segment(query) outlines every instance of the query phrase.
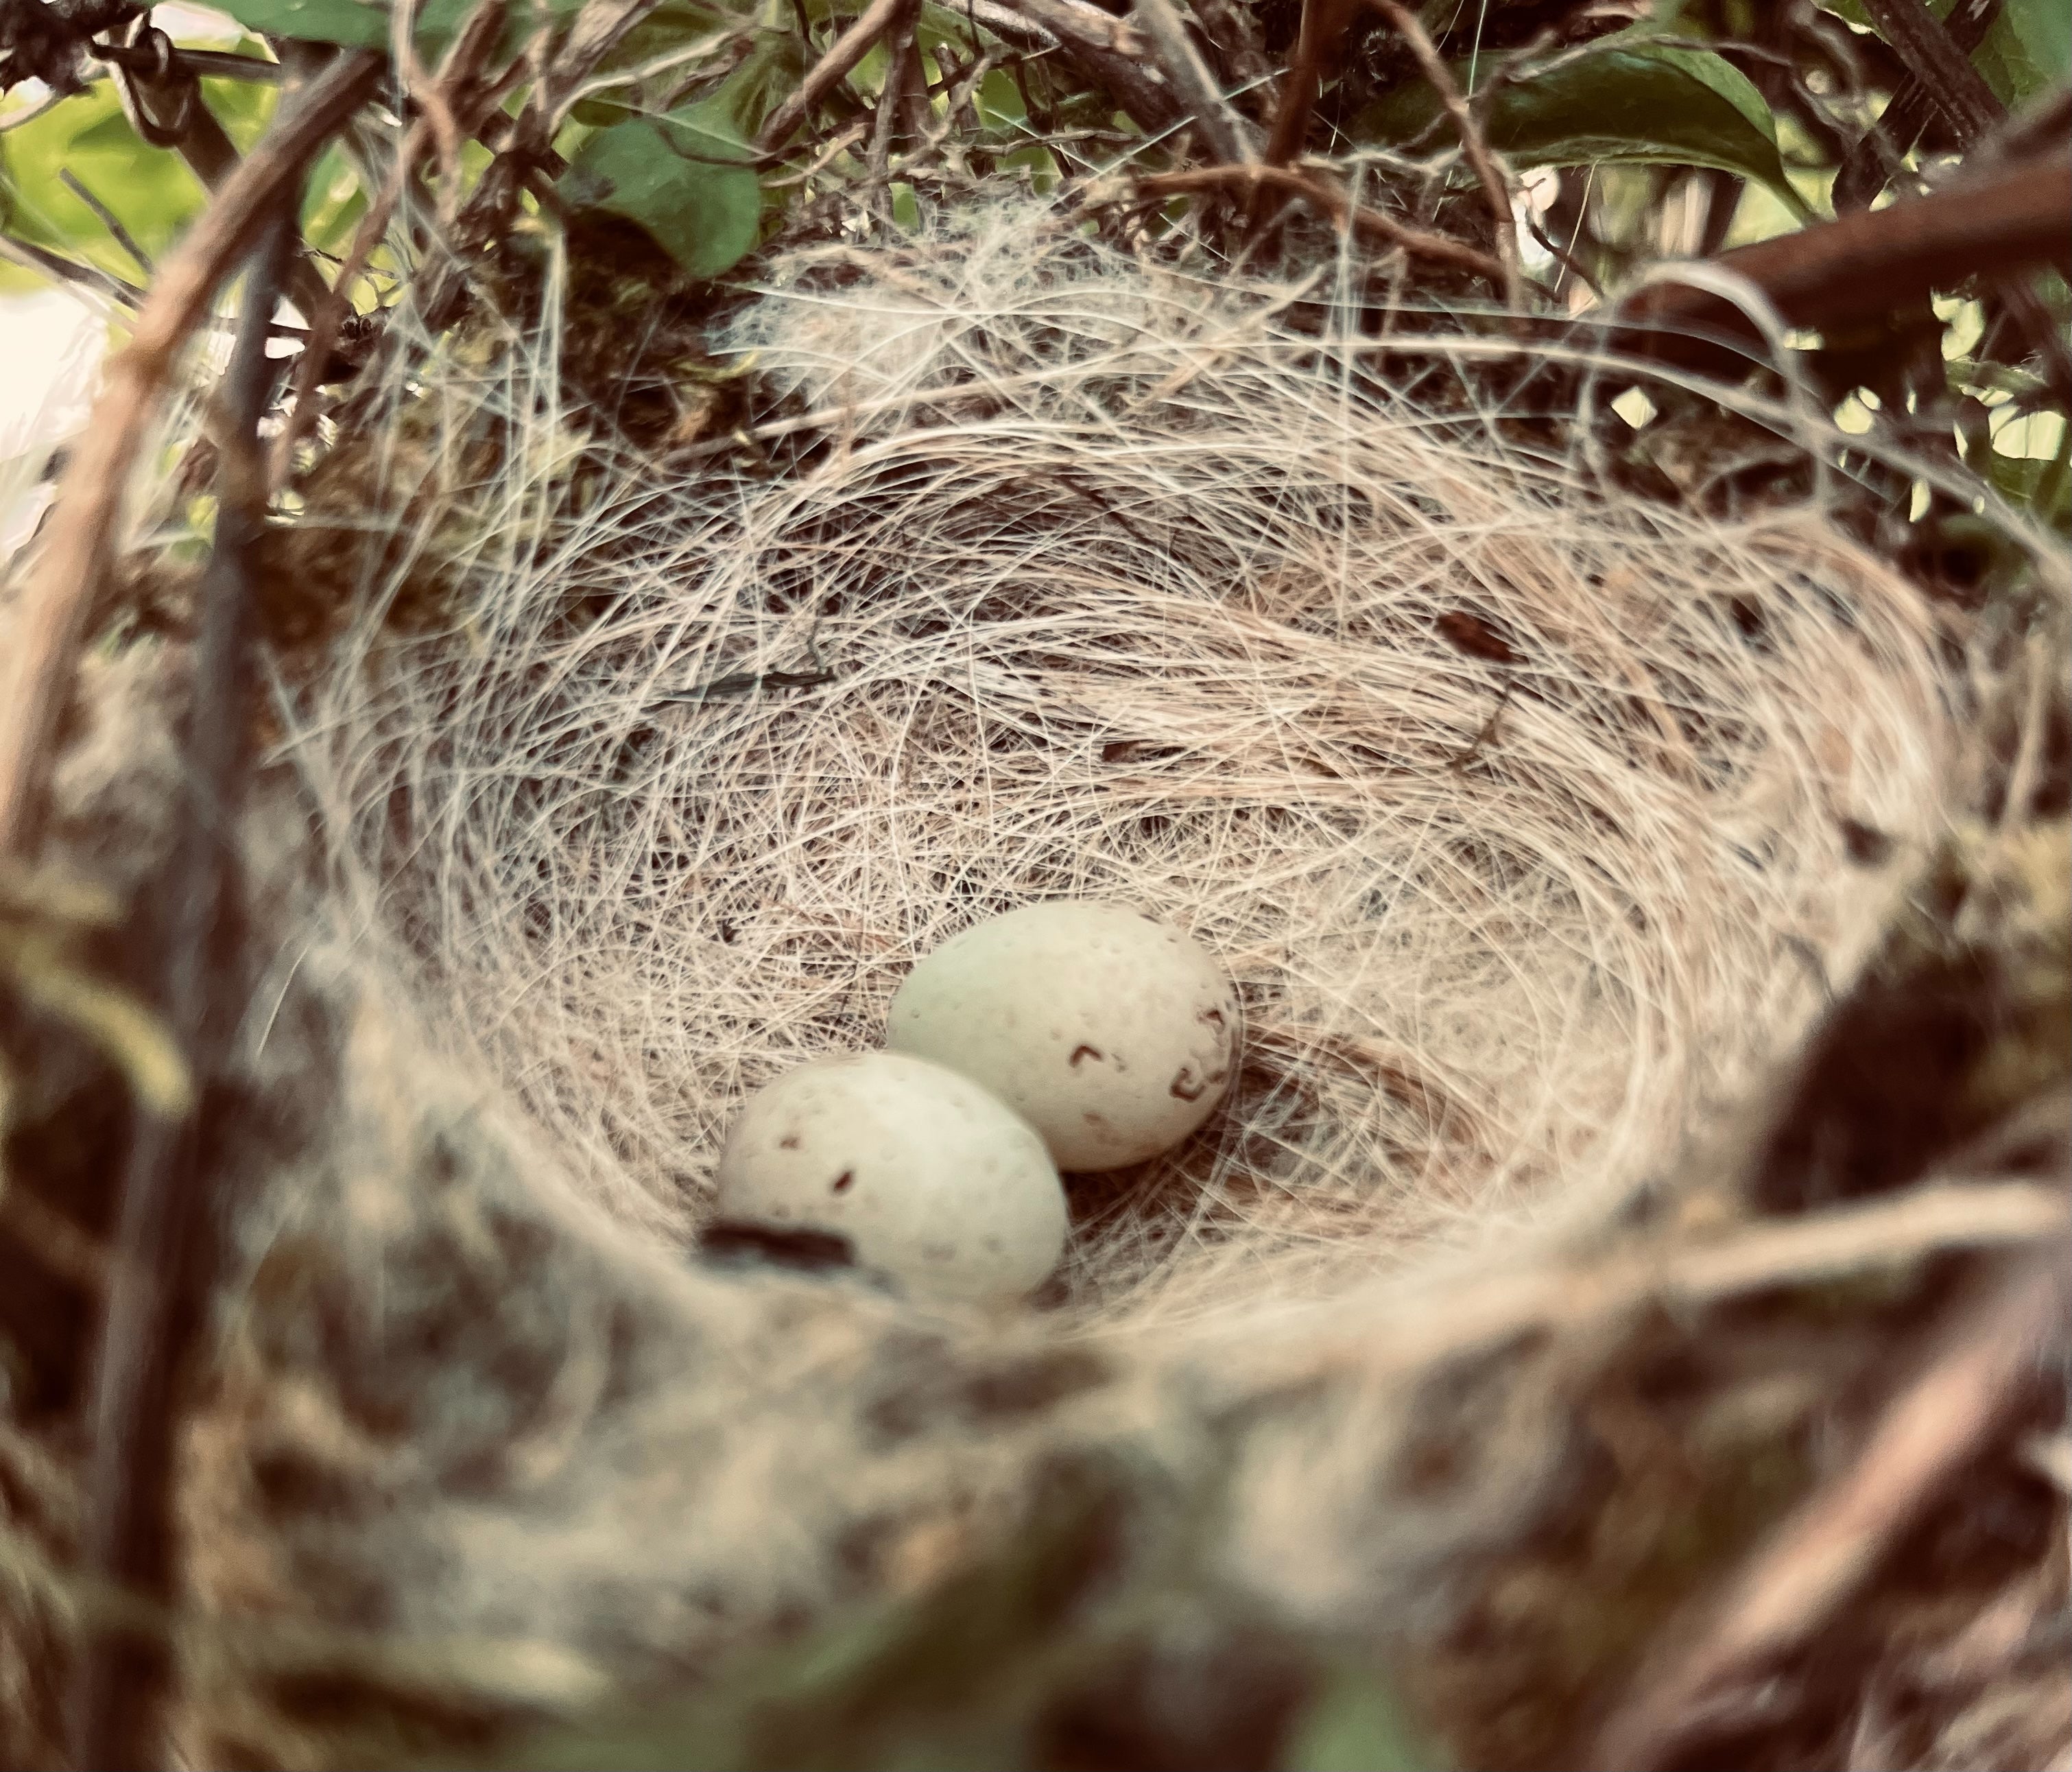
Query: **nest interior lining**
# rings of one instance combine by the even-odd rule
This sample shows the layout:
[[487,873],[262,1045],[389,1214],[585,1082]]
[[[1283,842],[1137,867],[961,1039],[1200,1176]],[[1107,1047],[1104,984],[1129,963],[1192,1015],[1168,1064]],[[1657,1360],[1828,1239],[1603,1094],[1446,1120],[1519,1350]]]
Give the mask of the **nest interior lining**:
[[[770,389],[846,422],[788,475],[636,463],[575,480],[539,358],[434,389],[451,435],[497,411],[520,435],[486,485],[447,474],[455,505],[409,549],[385,549],[359,646],[302,710],[301,756],[347,866],[443,994],[446,1009],[613,1211],[672,1240],[696,1224],[725,1127],[746,1092],[811,1056],[878,1044],[888,998],[914,958],[973,919],[1050,895],[1113,898],[1182,923],[1224,959],[1247,1003],[1246,1062],[1230,1100],[1201,1136],[1154,1166],[1075,1185],[1076,1231],[1058,1295],[1086,1321],[1191,1316],[1466,1239],[1585,1191],[1627,1188],[1808,1008],[1883,894],[1848,858],[1852,826],[1919,837],[1936,820],[1943,717],[1927,615],[1903,583],[1801,508],[1723,522],[1615,494],[1496,413],[1443,421],[1387,384],[1359,339],[1300,333],[1256,296],[1209,307],[1157,270],[1027,214],[994,216],[875,272],[847,251],[785,265],[737,330]],[[454,590],[451,627],[402,643],[377,623],[411,573],[430,564]]]

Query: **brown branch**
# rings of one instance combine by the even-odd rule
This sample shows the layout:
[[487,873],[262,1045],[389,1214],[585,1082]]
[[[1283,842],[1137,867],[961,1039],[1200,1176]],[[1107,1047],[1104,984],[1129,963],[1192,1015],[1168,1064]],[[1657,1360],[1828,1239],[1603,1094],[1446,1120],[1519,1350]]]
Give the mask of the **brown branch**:
[[1153,199],[1224,188],[1251,192],[1255,199],[1268,191],[1304,199],[1341,228],[1348,228],[1365,239],[1483,278],[1500,292],[1504,286],[1505,268],[1498,259],[1450,237],[1412,227],[1380,211],[1355,204],[1320,175],[1295,168],[1259,165],[1231,165],[1146,176],[1135,181],[1135,190]]
[[1417,17],[1398,0],[1366,0],[1401,36],[1454,127],[1465,155],[1481,184],[1492,216],[1498,257],[1503,268],[1502,293],[1507,306],[1522,312],[1525,299],[1513,198],[1509,185],[1462,93]]
[[[1326,64],[1342,43],[1353,11],[1353,0],[1305,0],[1297,41],[1285,80],[1264,157],[1266,165],[1276,167],[1288,166],[1299,154],[1324,78]],[[1252,218],[1255,227],[1264,218],[1256,199]]]
[[[1711,262],[1749,278],[1793,327],[1831,327],[1873,319],[1937,290],[1952,288],[1971,278],[2047,263],[2072,269],[2072,244],[2065,219],[2072,211],[2072,161],[2055,154],[2017,162],[1879,212],[1858,213],[1725,253]],[[1630,324],[1618,339],[1622,347],[1670,360],[1715,365],[1723,356],[1720,338],[1754,344],[1758,331],[1733,304],[1709,292],[1671,282],[1646,287],[1621,306],[1620,318]]]
[[1118,19],[1082,0],[1006,0],[1009,10],[1057,40],[1063,59],[1086,80],[1108,93],[1120,108],[1148,132],[1157,133],[1178,119],[1181,107],[1149,59],[1149,46],[1140,30],[1128,19]]
[[[152,145],[172,147],[211,194],[220,190],[240,160],[233,143],[204,99],[196,70],[162,32],[153,27],[142,31],[115,71],[114,79],[126,113],[142,138]],[[315,267],[298,253],[287,273],[286,294],[306,315],[323,298],[327,288]]]
[[388,179],[368,204],[327,299],[310,318],[310,332],[298,357],[286,421],[273,444],[269,470],[269,485],[276,490],[286,486],[293,476],[295,451],[315,421],[315,396],[345,318],[352,310],[352,293],[383,236],[427,143],[430,126],[422,117],[405,134]]
[[[1832,187],[1832,200],[1837,214],[1866,208],[1887,184],[1941,107],[1930,83],[1911,72],[1896,85],[1883,112],[1843,158]],[[2002,0],[1959,0],[1941,27],[1954,47],[1967,59],[1999,17]]]
[[873,184],[882,186],[889,175],[890,155],[895,134],[907,129],[921,72],[916,28],[919,0],[904,0],[888,30],[887,72],[871,119],[871,143],[867,160]]
[[1132,14],[1153,44],[1161,71],[1187,110],[1189,123],[1198,132],[1200,143],[1216,162],[1231,164],[1248,162],[1255,158],[1250,134],[1209,70],[1189,35],[1173,0],[1133,0]]
[[390,56],[405,95],[417,105],[423,121],[429,125],[439,159],[441,187],[437,212],[442,224],[450,224],[457,214],[460,193],[462,131],[446,95],[418,56],[414,40],[416,0],[393,0],[390,23]]
[[[220,1071],[240,1007],[234,846],[249,767],[249,639],[254,594],[249,551],[264,528],[266,500],[257,432],[273,380],[266,348],[292,242],[299,179],[288,178],[267,199],[244,291],[238,335],[220,390],[218,512],[183,732],[179,833],[172,861],[146,910],[161,958],[157,1005],[204,1092]],[[115,1590],[168,1605],[177,1598],[182,1556],[177,1494],[180,1429],[191,1364],[204,1330],[221,1234],[195,1109],[170,1113],[138,1103],[134,1112],[111,1276],[96,1365],[82,1573]],[[154,1767],[164,1763],[166,1712],[175,1677],[172,1647],[159,1633],[111,1627],[86,1632],[74,1671],[72,1760],[78,1767]]]
[[130,344],[107,363],[105,387],[62,482],[41,559],[23,591],[15,641],[0,671],[0,855],[18,853],[27,845],[44,767],[88,612],[94,605],[110,565],[123,493],[185,341],[207,318],[211,301],[269,205],[295,180],[320,147],[373,91],[383,65],[376,56],[341,54],[308,84],[301,103],[287,105],[252,154],[240,162],[170,257],[138,315]]
[[1873,24],[1950,121],[1961,142],[1967,146],[2005,121],[2005,110],[1969,58],[1922,0],[1863,0]]
[[1760,1676],[1784,1653],[1807,1640],[1865,1582],[1901,1536],[1985,1449],[2036,1385],[2052,1355],[2064,1351],[2072,1277],[2058,1252],[2026,1260],[1947,1335],[1915,1379],[1887,1406],[1852,1469],[1802,1505],[1744,1567],[1692,1636],[1675,1642],[1636,1684],[1635,1696],[1604,1725],[1586,1763],[1636,1772],[1681,1762],[1703,1701],[1729,1685]]
[[800,126],[810,113],[857,64],[900,15],[907,0],[871,0],[871,3],[837,39],[794,92],[769,115],[754,145],[759,153],[770,154],[783,145]]

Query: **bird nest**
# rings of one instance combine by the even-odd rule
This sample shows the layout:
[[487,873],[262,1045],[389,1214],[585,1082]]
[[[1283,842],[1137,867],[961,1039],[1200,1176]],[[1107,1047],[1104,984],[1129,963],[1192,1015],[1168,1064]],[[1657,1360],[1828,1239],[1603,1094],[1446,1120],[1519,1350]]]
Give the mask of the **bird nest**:
[[[1646,1392],[1648,1360],[1780,1288],[1856,1283],[1935,1252],[2034,1240],[2056,1207],[2024,1181],[1762,1246],[1720,1241],[1797,1156],[1800,1211],[1854,1142],[1789,1103],[1812,1034],[1894,964],[1895,923],[1979,793],[1980,742],[2036,774],[2058,679],[2008,693],[1963,676],[1938,612],[1831,518],[1818,471],[1793,495],[1723,510],[1633,491],[1590,408],[1614,372],[1585,353],[1359,310],[1328,287],[1216,283],[1041,209],[984,208],[898,250],[813,246],[778,259],[723,337],[743,428],[635,451],[564,397],[558,333],[433,352],[376,391],[273,558],[273,615],[335,597],[347,620],[282,656],[274,762],[248,841],[265,960],[237,1061],[254,1112],[225,1132],[222,1164],[244,1189],[222,1367],[189,1448],[198,1614],[188,1729],[199,1758],[328,1764],[341,1710],[460,1735],[662,1685],[864,1599],[914,1602],[952,1659],[981,1638],[1016,1663],[1060,1614],[971,1637],[968,1579],[1022,1523],[1060,1569],[1178,1557],[1207,1580],[1083,1636],[1154,1671],[1253,1647],[1218,1700],[1285,1719],[1320,1679],[1289,1642],[1388,1638],[1433,1725],[1467,1753],[1558,1764],[1707,1564],[1675,1536],[1695,1519],[1727,1558],[1814,1482],[1810,1454],[1745,1482],[1752,1436],[1815,1437],[1816,1404],[1778,1388],[1826,1322],[1792,1298],[1731,1377]],[[1059,896],[1124,902],[1188,929],[1228,970],[1244,999],[1242,1069],[1202,1132],[1149,1165],[1068,1182],[1074,1225],[1064,1265],[1026,1309],[970,1312],[698,1254],[721,1139],[750,1092],[807,1059],[878,1045],[891,995],[917,956],[981,918]],[[91,666],[52,841],[142,887],[165,843],[140,787],[167,769],[165,656],[139,646]],[[1638,1514],[1577,1556],[1534,1534],[1581,1507],[1576,1410],[1614,1447]],[[1504,1604],[1566,1630],[1562,1598],[1609,1581],[1617,1601],[1583,1668],[1490,1649]],[[1645,1392],[1736,1472],[1680,1481],[1628,1402]],[[1859,1318],[1900,1337],[1926,1319],[1920,1291],[1876,1281]],[[68,1628],[48,1597],[18,1608],[16,1645]],[[1761,409],[1815,463],[1828,446],[1786,408]],[[2035,1079],[1967,1098],[1967,1137]],[[1198,1657],[1153,1616],[1215,1629],[1244,1617]],[[37,1530],[66,1540],[61,1483]],[[1474,1680],[1516,1702],[1478,1718]]]

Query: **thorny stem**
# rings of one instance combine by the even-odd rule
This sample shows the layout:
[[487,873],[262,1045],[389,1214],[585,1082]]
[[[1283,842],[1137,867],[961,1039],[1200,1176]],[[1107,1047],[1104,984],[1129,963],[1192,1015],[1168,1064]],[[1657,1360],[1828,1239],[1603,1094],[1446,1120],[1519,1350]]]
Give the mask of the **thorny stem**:
[[1503,290],[1505,302],[1515,311],[1523,312],[1526,300],[1511,189],[1466,99],[1416,15],[1397,0],[1367,0],[1401,36],[1453,125],[1466,157],[1480,183],[1491,213],[1497,254],[1503,267]]
[[1371,241],[1400,249],[1411,255],[1482,278],[1500,290],[1505,286],[1506,266],[1487,253],[1447,236],[1414,228],[1381,211],[1355,205],[1322,175],[1293,167],[1249,164],[1217,167],[1146,176],[1135,181],[1135,190],[1145,196],[1161,197],[1219,187],[1251,191],[1256,198],[1265,192],[1299,198],[1314,205],[1338,226],[1347,228]]

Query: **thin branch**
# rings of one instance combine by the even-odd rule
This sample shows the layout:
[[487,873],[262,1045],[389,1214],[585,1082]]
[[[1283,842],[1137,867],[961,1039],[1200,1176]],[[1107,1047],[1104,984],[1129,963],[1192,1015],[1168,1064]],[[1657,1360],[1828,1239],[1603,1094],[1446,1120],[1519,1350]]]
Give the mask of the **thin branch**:
[[888,31],[886,75],[874,110],[868,162],[872,183],[881,186],[889,175],[890,156],[895,134],[903,126],[910,88],[917,83],[920,70],[916,23],[919,14],[919,0],[903,0]]
[[[125,48],[125,59],[117,65],[114,79],[125,113],[145,141],[175,150],[208,191],[219,191],[240,162],[236,146],[204,99],[195,72],[162,31],[147,27]],[[326,286],[314,266],[297,254],[286,273],[288,297],[306,315],[323,298]]]
[[1172,0],[1134,0],[1131,13],[1154,45],[1161,71],[1187,110],[1188,119],[1215,160],[1225,164],[1250,163],[1256,158],[1249,129],[1233,108],[1196,48]]
[[329,296],[311,317],[308,335],[298,359],[286,419],[273,444],[269,470],[269,486],[278,491],[293,478],[295,451],[315,421],[316,393],[344,319],[351,310],[352,290],[380,243],[430,138],[430,125],[422,117],[405,132],[389,176],[364,212],[347,255],[336,275]]
[[1174,96],[1149,58],[1149,48],[1141,31],[1128,19],[1118,19],[1083,0],[1006,0],[1009,10],[1057,39],[1064,60],[1084,79],[1107,93],[1144,130],[1154,134],[1168,127],[1179,115]]
[[[1866,208],[1886,186],[1941,107],[1930,83],[1911,72],[1896,85],[1882,113],[1843,158],[1832,187],[1832,203],[1838,214]],[[1968,60],[2001,11],[2001,0],[1959,0],[1942,24],[1953,45]]]
[[1946,115],[1965,145],[1986,134],[2006,119],[2005,109],[1942,23],[1920,0],[1864,0],[1864,9],[1879,31]]
[[95,605],[111,562],[122,495],[185,341],[207,318],[211,299],[249,242],[257,219],[301,175],[318,150],[373,91],[383,69],[380,57],[363,53],[339,56],[310,82],[300,101],[286,105],[262,141],[238,167],[167,260],[138,315],[130,344],[107,362],[105,388],[62,482],[41,560],[22,591],[15,639],[0,670],[0,855],[21,852],[28,841],[53,736],[88,611]]
[[60,181],[90,209],[105,229],[148,278],[155,273],[152,261],[120,220],[68,167],[60,171]]
[[1134,181],[1137,191],[1153,198],[1224,188],[1258,194],[1270,191],[1307,201],[1341,228],[1348,228],[1367,240],[1486,279],[1499,292],[1505,287],[1506,268],[1498,259],[1448,236],[1414,228],[1379,210],[1355,204],[1322,175],[1297,168],[1253,164],[1218,167],[1147,176]]
[[768,117],[754,143],[758,153],[769,154],[781,146],[799,128],[808,116],[860,62],[904,10],[908,0],[871,0],[871,3],[839,36],[797,88]]
[[[1351,18],[1354,0],[1304,0],[1297,43],[1285,79],[1264,158],[1269,167],[1286,167],[1299,154],[1317,99],[1321,93],[1326,64],[1341,44]],[[1256,199],[1252,217],[1255,228],[1264,219]]]
[[1492,216],[1497,255],[1503,268],[1503,293],[1507,306],[1523,311],[1525,298],[1513,197],[1507,179],[1487,144],[1480,125],[1419,19],[1398,0],[1366,0],[1401,36],[1453,124],[1466,156],[1481,184]]
[[1588,1763],[1644,1771],[1684,1761],[1703,1700],[1733,1683],[1759,1676],[1782,1654],[1810,1638],[1869,1577],[1897,1541],[1988,1445],[2065,1346],[2066,1313],[2072,1305],[2072,1272],[2056,1254],[2026,1260],[1947,1334],[1917,1378],[1888,1405],[1852,1467],[1803,1505],[1743,1568],[1692,1638],[1675,1642],[1637,1683],[1637,1695],[1605,1725]]
[[145,291],[100,267],[70,259],[37,245],[0,233],[0,255],[24,269],[95,290],[134,309],[142,306]]
[[446,97],[417,54],[414,39],[416,0],[393,0],[389,52],[406,95],[416,102],[431,130],[440,164],[441,191],[437,211],[442,224],[450,224],[457,213],[460,194],[462,132]]
[[[254,594],[249,552],[264,528],[266,503],[257,430],[273,380],[265,346],[291,244],[297,180],[287,179],[271,195],[246,278],[238,334],[220,393],[218,512],[183,745],[183,813],[174,860],[153,897],[162,908],[160,1009],[203,1090],[220,1071],[238,1010],[234,840],[249,767],[249,637]],[[164,1604],[175,1599],[182,1555],[176,1499],[180,1419],[191,1360],[204,1331],[220,1233],[195,1111],[171,1116],[138,1104],[122,1188],[116,1254],[96,1369],[84,1568],[90,1578]],[[87,1634],[75,1670],[72,1763],[82,1767],[161,1765],[174,1675],[170,1646],[155,1634],[107,1629]]]
[[[1971,278],[2050,262],[2072,269],[2072,243],[2064,219],[2072,210],[2072,164],[2054,154],[2008,165],[1883,210],[1857,213],[1727,253],[1711,262],[1745,278],[1762,290],[1789,325],[1817,328],[1873,318],[1934,290],[1955,287]],[[1651,284],[1621,306],[1621,318],[1638,329],[1620,341],[1625,347],[1657,358],[1709,362],[1720,356],[1720,339],[1754,340],[1753,328],[1733,306],[1709,292],[1675,283]]]

